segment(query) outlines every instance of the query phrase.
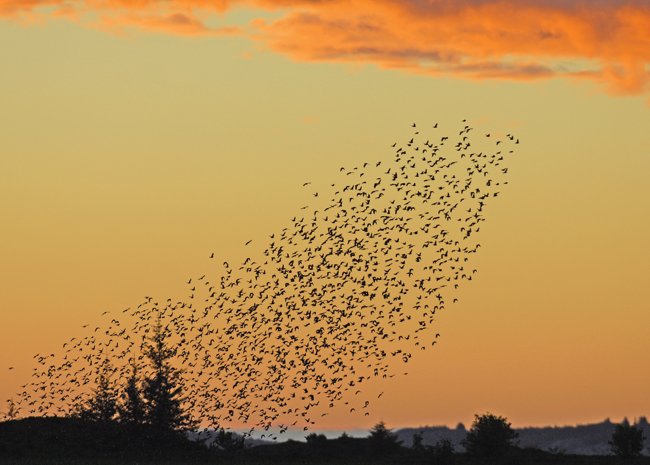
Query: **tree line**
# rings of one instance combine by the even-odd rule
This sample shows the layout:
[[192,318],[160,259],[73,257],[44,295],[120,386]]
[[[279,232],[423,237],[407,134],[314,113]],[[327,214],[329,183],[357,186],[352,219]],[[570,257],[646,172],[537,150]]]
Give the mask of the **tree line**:
[[[470,429],[461,444],[465,449],[465,454],[481,459],[498,459],[504,456],[513,449],[517,448],[518,433],[513,429],[510,422],[504,416],[497,416],[489,412],[481,415],[476,415]],[[625,418],[621,423],[617,424],[609,442],[611,453],[623,459],[628,460],[640,456],[644,446],[645,438],[643,430],[638,424],[632,424]],[[378,455],[390,455],[404,450],[404,446],[396,434],[386,427],[385,422],[380,422],[371,429],[367,438],[369,449]],[[415,432],[412,437],[411,450],[434,457],[434,463],[452,463],[455,452],[452,442],[448,439],[440,439],[435,445],[424,445],[424,439],[421,432]],[[308,444],[323,447],[327,440],[325,436],[313,433],[305,437]]]

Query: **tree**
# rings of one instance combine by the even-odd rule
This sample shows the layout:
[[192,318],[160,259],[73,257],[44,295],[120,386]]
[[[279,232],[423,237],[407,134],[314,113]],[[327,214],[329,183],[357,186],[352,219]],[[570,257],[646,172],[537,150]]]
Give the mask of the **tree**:
[[488,412],[482,415],[476,415],[473,423],[467,434],[466,438],[462,443],[470,455],[474,455],[480,457],[494,457],[502,455],[510,448],[514,445],[514,441],[518,435],[511,427],[511,425],[505,417],[496,416]]
[[632,425],[631,426],[626,417],[623,422],[616,425],[615,429],[609,442],[612,453],[624,459],[628,459],[639,456],[643,448],[645,439],[643,430],[636,424]]
[[8,401],[7,399],[7,411],[5,415],[5,418],[9,420],[15,420],[18,414],[18,410],[15,403],[13,399],[9,399]]
[[306,443],[313,446],[321,446],[327,443],[327,437],[323,434],[311,433],[306,436],[305,437]]
[[434,459],[434,464],[449,464],[453,462],[454,451],[454,447],[452,443],[449,439],[444,438],[437,441],[435,445],[432,447],[432,451]]
[[145,423],[145,406],[140,387],[140,381],[138,373],[138,367],[134,360],[131,361],[131,373],[127,381],[121,396],[122,401],[118,408],[119,417],[121,422],[131,425],[141,425]]
[[100,422],[109,422],[113,420],[117,412],[117,395],[110,379],[114,370],[108,358],[106,358],[99,367],[97,375],[96,386],[91,397],[86,404],[81,406],[77,413],[80,418]]
[[149,343],[145,348],[145,354],[151,363],[152,375],[144,380],[144,391],[145,415],[147,423],[161,432],[176,432],[189,429],[193,426],[189,416],[182,409],[183,400],[181,394],[183,387],[180,370],[173,367],[171,363],[176,354],[176,349],[167,344],[167,333],[161,322],[159,314]]
[[244,449],[245,445],[245,437],[242,435],[237,435],[231,431],[227,431],[222,428],[218,432],[212,444],[214,448],[215,447],[226,452],[232,452]]
[[411,447],[413,450],[420,451],[424,450],[423,441],[423,436],[422,432],[418,431],[413,434],[412,439],[412,443]]
[[372,451],[377,454],[394,452],[400,450],[402,441],[398,440],[397,436],[391,430],[386,427],[385,423],[381,421],[370,430],[369,443]]

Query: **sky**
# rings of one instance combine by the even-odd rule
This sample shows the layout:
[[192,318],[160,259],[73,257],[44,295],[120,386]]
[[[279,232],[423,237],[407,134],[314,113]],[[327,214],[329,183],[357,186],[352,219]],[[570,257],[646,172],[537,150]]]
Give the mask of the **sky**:
[[0,408],[30,376],[35,352],[54,353],[86,323],[98,321],[102,312],[124,308],[149,295],[168,297],[182,292],[187,278],[207,269],[210,253],[236,262],[250,252],[244,241],[263,244],[271,233],[281,230],[311,197],[303,182],[322,188],[339,179],[339,168],[391,157],[391,144],[408,136],[412,121],[426,126],[434,122],[453,133],[464,118],[478,130],[497,134],[516,133],[522,143],[510,164],[509,185],[487,211],[476,266],[480,273],[460,292],[460,300],[438,318],[436,330],[442,335],[435,349],[419,353],[409,363],[407,374],[367,387],[381,395],[369,417],[335,409],[318,429],[364,429],[383,419],[391,427],[469,423],[475,413],[489,411],[509,417],[514,426],[581,423],[649,414],[650,371],[646,364],[650,346],[649,288],[650,162],[650,4],[646,1],[402,1],[344,1],[112,0],[65,1],[1,0],[0,5],[0,269]]

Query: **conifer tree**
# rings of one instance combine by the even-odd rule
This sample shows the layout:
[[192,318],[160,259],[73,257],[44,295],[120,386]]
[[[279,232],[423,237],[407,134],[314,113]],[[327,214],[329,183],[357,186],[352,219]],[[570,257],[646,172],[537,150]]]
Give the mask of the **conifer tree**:
[[77,415],[81,418],[94,421],[103,422],[108,422],[113,420],[117,412],[117,394],[110,378],[114,370],[108,358],[106,358],[98,369],[96,385],[91,398],[87,402],[78,409]]
[[134,359],[131,363],[131,373],[127,381],[121,396],[122,401],[118,408],[120,421],[126,424],[133,425],[142,425],[145,421],[145,406],[141,391],[140,381],[138,371],[138,367]]
[[153,329],[153,334],[145,348],[145,354],[151,365],[152,374],[144,380],[144,387],[143,391],[145,404],[145,414],[147,423],[161,432],[176,432],[186,430],[193,426],[189,416],[182,409],[183,400],[181,396],[183,385],[180,370],[176,369],[172,364],[173,359],[176,355],[176,349],[167,343],[167,331],[162,325],[159,314]]
[[623,422],[616,425],[615,429],[609,442],[612,453],[624,459],[630,459],[639,456],[643,449],[645,439],[644,432],[637,424],[631,425],[625,417]]
[[372,452],[378,454],[396,452],[401,448],[401,440],[398,439],[397,435],[387,428],[384,422],[380,420],[370,431],[369,442]]

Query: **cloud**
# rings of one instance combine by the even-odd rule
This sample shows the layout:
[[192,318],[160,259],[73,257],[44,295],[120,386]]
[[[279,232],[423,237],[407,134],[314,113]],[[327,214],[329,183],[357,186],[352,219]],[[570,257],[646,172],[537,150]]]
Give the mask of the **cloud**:
[[357,0],[354,4],[333,1],[302,7],[273,22],[259,24],[260,38],[272,49],[303,61],[341,61],[374,63],[382,67],[427,74],[459,76],[472,79],[539,79],[553,77],[587,78],[603,82],[612,93],[637,94],[649,91],[650,35],[650,3],[599,1],[597,7],[578,2],[548,1],[544,2],[508,1],[379,1]]
[[241,34],[240,27],[232,26],[213,28],[207,27],[203,22],[196,18],[184,13],[178,12],[166,15],[154,15],[128,14],[112,17],[106,17],[102,18],[102,22],[103,26],[111,30],[123,31],[126,28],[133,28],[151,31],[157,31],[170,34],[190,36],[216,36]]
[[17,15],[18,13],[30,11],[37,7],[62,4],[63,2],[56,0],[50,2],[37,0],[0,0],[0,17],[8,17]]
[[535,80],[562,77],[597,81],[613,94],[642,94],[650,92],[650,0],[354,0],[219,0],[0,0],[0,16],[10,17],[38,11],[38,7],[47,6],[78,13],[91,12],[98,14],[105,26],[118,29],[126,26],[184,35],[218,35],[236,33],[237,29],[227,26],[216,29],[206,26],[205,12],[223,13],[235,7],[278,12],[277,19],[252,21],[247,35],[270,49],[299,61],[314,61],[367,63],[411,73],[479,79]]

